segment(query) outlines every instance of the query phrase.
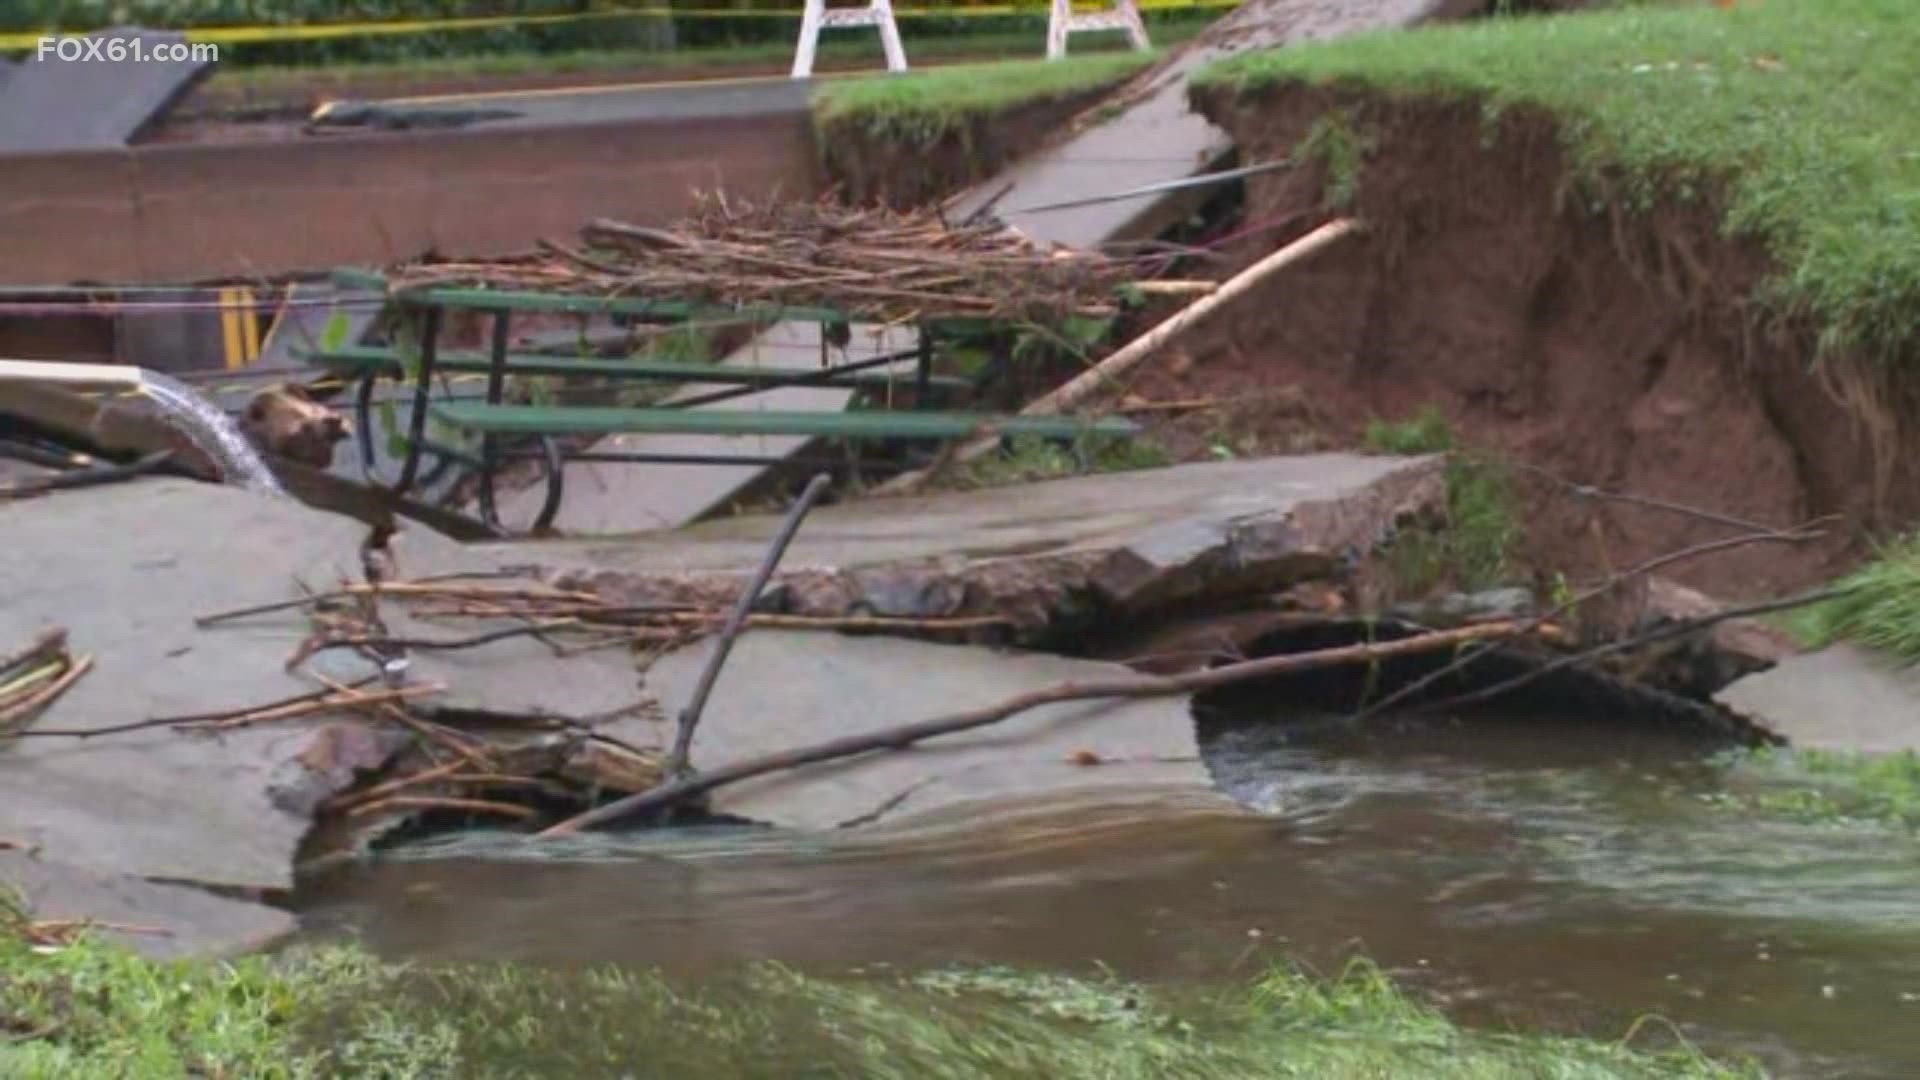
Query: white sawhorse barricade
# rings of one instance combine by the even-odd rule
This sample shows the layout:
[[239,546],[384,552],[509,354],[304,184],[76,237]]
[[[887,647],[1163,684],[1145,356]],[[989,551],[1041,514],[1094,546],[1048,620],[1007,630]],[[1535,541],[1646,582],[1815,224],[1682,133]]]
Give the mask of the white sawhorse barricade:
[[819,34],[822,29],[830,29],[873,26],[879,29],[888,71],[897,73],[908,70],[907,60],[889,0],[870,0],[869,7],[826,9],[824,0],[806,0],[798,45],[791,74],[792,78],[808,78],[812,74]]
[[1072,11],[1071,0],[1052,0],[1046,54],[1048,60],[1063,59],[1067,52],[1068,36],[1073,32],[1124,30],[1133,48],[1140,51],[1149,50],[1150,43],[1135,0],[1114,0],[1112,7],[1105,11],[1077,14]]

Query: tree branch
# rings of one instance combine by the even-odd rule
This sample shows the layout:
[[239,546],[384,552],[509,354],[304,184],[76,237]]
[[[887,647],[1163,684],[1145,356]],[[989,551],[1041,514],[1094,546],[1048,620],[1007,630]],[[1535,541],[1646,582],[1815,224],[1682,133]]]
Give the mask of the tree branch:
[[1174,676],[1133,676],[1093,682],[1066,682],[1008,698],[995,703],[923,721],[850,736],[738,762],[701,774],[673,778],[658,786],[584,813],[537,834],[540,839],[566,836],[588,828],[665,807],[759,775],[884,749],[898,749],[928,738],[988,726],[1037,707],[1069,701],[1111,698],[1140,699],[1193,693],[1260,678],[1344,664],[1364,663],[1453,647],[1472,642],[1507,638],[1527,632],[1522,622],[1482,624],[1381,643],[1366,643],[1295,654],[1262,658]]

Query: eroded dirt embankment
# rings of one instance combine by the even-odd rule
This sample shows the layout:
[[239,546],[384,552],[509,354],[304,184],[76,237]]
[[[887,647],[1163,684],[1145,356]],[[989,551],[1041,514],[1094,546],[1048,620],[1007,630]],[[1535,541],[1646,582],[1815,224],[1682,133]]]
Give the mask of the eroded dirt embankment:
[[904,209],[921,208],[994,176],[1012,162],[1046,142],[1052,133],[1114,89],[1112,83],[1053,98],[1025,104],[990,115],[967,116],[920,136],[872,127],[864,116],[854,115],[820,122],[818,135],[823,164],[828,180],[849,203]]
[[[1679,566],[1673,576],[1726,597],[1777,592],[1821,580],[1858,553],[1865,528],[1910,522],[1920,510],[1920,460],[1911,431],[1874,451],[1860,414],[1812,371],[1813,337],[1808,328],[1771,326],[1749,299],[1770,265],[1759,245],[1725,238],[1714,206],[1677,203],[1637,213],[1595,207],[1574,183],[1552,117],[1510,113],[1491,131],[1475,104],[1369,99],[1342,92],[1293,88],[1242,98],[1211,90],[1196,105],[1234,135],[1244,161],[1292,156],[1319,119],[1334,112],[1364,154],[1356,177],[1320,162],[1249,180],[1245,225],[1271,227],[1260,242],[1236,245],[1222,277],[1258,259],[1334,213],[1355,214],[1370,230],[1275,280],[1183,344],[1191,358],[1163,368],[1154,396],[1242,395],[1251,387],[1296,387],[1318,438],[1357,442],[1370,418],[1407,418],[1428,405],[1442,410],[1467,443],[1582,483],[1655,497],[1777,527],[1838,514],[1845,524],[1818,546],[1760,545]],[[1581,571],[1614,568],[1726,534],[1727,528],[1671,512],[1574,497],[1550,484],[1524,484],[1530,564]],[[1875,461],[1892,470],[1876,507]]]

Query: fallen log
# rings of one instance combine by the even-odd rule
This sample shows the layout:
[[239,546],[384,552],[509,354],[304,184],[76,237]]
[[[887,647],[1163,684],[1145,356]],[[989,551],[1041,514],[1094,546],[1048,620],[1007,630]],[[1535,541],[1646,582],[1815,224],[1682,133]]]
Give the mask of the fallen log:
[[[1047,415],[1069,410],[1105,387],[1224,306],[1237,299],[1274,274],[1313,255],[1363,228],[1358,221],[1342,218],[1323,225],[1259,261],[1057,389],[1024,407],[1020,415]],[[932,468],[902,474],[875,489],[876,494],[905,494],[916,490],[932,477]],[[963,465],[993,450],[998,439],[984,435],[961,445],[945,462]]]
[[536,838],[552,838],[670,806],[721,787],[766,774],[880,750],[900,749],[922,740],[991,725],[1038,707],[1069,701],[1112,698],[1135,699],[1189,694],[1256,679],[1338,665],[1371,662],[1451,648],[1470,643],[1512,638],[1527,632],[1524,621],[1504,621],[1435,632],[1389,642],[1367,643],[1245,661],[1181,675],[1128,677],[1094,682],[1067,682],[937,718],[854,735],[734,763],[692,776],[673,778],[645,792],[618,800],[545,829]]

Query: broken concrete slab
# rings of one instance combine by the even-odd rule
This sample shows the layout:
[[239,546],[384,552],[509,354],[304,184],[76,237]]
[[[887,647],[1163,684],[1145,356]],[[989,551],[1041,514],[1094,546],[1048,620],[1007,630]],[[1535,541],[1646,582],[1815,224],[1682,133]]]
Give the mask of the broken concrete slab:
[[[148,479],[104,488],[67,492],[13,505],[8,511],[9,558],[0,567],[0,642],[23,642],[45,626],[65,626],[73,653],[92,655],[96,666],[33,722],[32,730],[88,730],[165,716],[194,715],[258,706],[320,689],[315,681],[286,672],[284,663],[311,630],[304,616],[290,611],[197,629],[195,615],[297,596],[296,581],[321,590],[361,576],[359,549],[367,528],[354,520],[231,488],[171,479]],[[34,737],[0,743],[0,837],[32,845],[56,860],[94,871],[223,886],[278,890],[292,886],[292,865],[315,804],[382,759],[395,745],[341,736],[332,723],[359,724],[348,716],[321,717],[213,733],[152,728],[96,738]],[[413,656],[411,679],[449,685],[447,704],[544,711],[601,711],[630,705],[638,698],[631,662],[617,651],[559,660],[531,639],[518,638],[477,649]],[[400,541],[402,564],[457,565],[459,547],[421,531]],[[342,649],[316,655],[307,666],[340,682],[374,674],[371,663]],[[455,637],[472,631],[423,626],[396,609],[392,629],[399,633]]]
[[[0,851],[0,883],[20,891],[33,918],[40,920],[85,920],[106,924],[92,931],[97,937],[155,959],[230,956],[262,949],[293,933],[297,924],[292,914],[268,906],[219,896],[185,886],[144,881],[121,875],[103,874],[35,857],[25,852]],[[153,930],[157,933],[134,933],[111,928],[115,926]]]
[[1853,645],[1843,644],[1786,659],[1771,669],[1740,679],[1715,696],[1715,700],[1797,747],[1875,753],[1920,750],[1920,669],[1900,666],[1884,656]]
[[[1156,699],[1066,703],[1033,710],[989,727],[930,740],[904,750],[878,753],[778,773],[720,789],[711,798],[714,812],[792,827],[817,829],[902,820],[973,804],[1055,796],[1124,801],[1176,791],[1211,792],[1185,696]],[[1126,677],[1124,666],[1040,654],[826,633],[755,631],[739,639],[704,713],[695,744],[695,763],[708,767],[961,710],[1064,681]],[[685,705],[714,644],[708,640],[668,654],[650,668],[647,685],[672,715]]]
[[[1185,601],[1237,596],[1329,574],[1377,544],[1397,519],[1431,504],[1444,493],[1439,459],[1327,454],[1190,464],[1161,469],[1093,475],[1003,488],[854,502],[815,510],[787,553],[768,606],[791,613],[833,617],[859,614],[906,617],[999,616],[1027,631],[1057,630]],[[693,602],[723,607],[761,556],[780,519],[745,515],[678,530],[619,539],[488,545],[488,556],[507,564],[536,564],[566,587],[594,589],[623,603]]]
[[[564,496],[554,527],[573,534],[617,533],[674,528],[699,519],[735,495],[767,471],[767,463],[683,464],[579,461],[564,465]],[[593,445],[595,452],[674,455],[725,455],[778,460],[793,455],[813,439],[796,436],[734,436],[638,434],[610,436]],[[728,366],[789,371],[819,370],[823,358],[820,325],[785,321],[773,326],[722,361]],[[727,411],[841,411],[850,403],[853,392],[843,387],[780,387],[700,406]],[[833,363],[853,362],[911,349],[917,339],[911,328],[854,325],[848,347],[825,354]],[[542,485],[501,498],[502,519],[509,522],[531,522],[545,493]],[[691,385],[673,394],[669,402],[712,391],[714,386]]]
[[[446,686],[446,692],[431,699],[436,706],[510,713],[563,714],[581,718],[611,714],[633,708],[642,701],[636,669],[626,650],[604,649],[579,653],[563,658],[531,636],[519,636],[472,648],[445,650],[413,650],[408,662],[412,681]],[[525,625],[517,620],[464,618],[439,623],[414,616],[405,603],[389,602],[382,605],[382,617],[393,637],[444,641],[472,637]]]
[[[47,625],[65,626],[74,652],[93,655],[95,668],[34,722],[37,729],[90,729],[167,715],[203,713],[275,701],[315,689],[283,671],[283,662],[306,632],[289,625],[237,628],[216,638],[197,632],[192,617],[209,610],[259,601],[263,582],[302,579],[319,588],[356,572],[363,525],[226,487],[174,480],[150,480],[47,497],[9,510],[8,539],[13,556],[0,567],[0,640],[23,640]],[[299,755],[314,733],[304,725],[191,736],[156,728],[102,739],[28,738],[0,746],[0,835],[33,844],[53,859],[108,873],[270,889],[290,887],[292,856],[308,822],[276,805],[270,792],[282,763]]]
[[188,45],[186,34],[117,26],[84,35],[63,37],[58,51],[34,50],[18,65],[0,87],[0,154],[124,147],[155,122],[212,69],[212,57],[158,59],[162,51]]

